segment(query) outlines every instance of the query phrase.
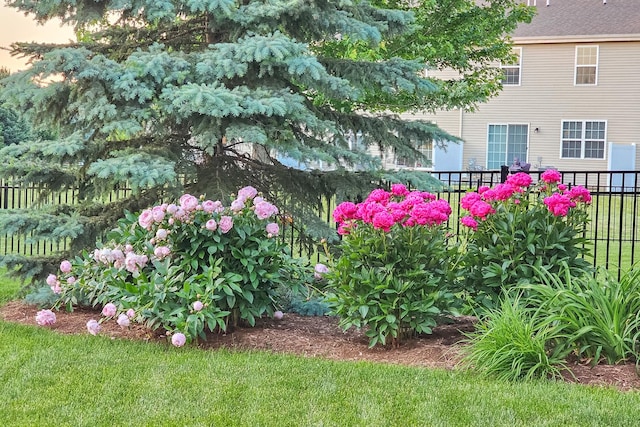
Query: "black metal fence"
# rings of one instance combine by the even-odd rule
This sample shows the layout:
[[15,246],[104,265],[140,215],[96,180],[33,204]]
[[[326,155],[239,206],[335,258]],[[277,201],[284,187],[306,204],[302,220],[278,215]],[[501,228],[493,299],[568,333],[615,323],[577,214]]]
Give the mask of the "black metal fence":
[[[637,217],[640,212],[640,171],[560,171],[563,183],[569,186],[581,185],[589,189],[593,198],[590,208],[590,220],[586,237],[593,242],[593,266],[604,266],[611,271],[621,271],[629,269],[638,259],[635,255],[636,248],[640,243],[640,222]],[[459,200],[468,190],[476,190],[481,186],[491,186],[504,181],[509,172],[507,168],[502,170],[482,171],[455,171],[427,172],[441,182],[441,188],[431,190],[440,197],[448,201],[452,207],[453,211],[449,224],[456,235],[460,230],[459,218],[465,214],[461,211]],[[0,255],[12,254],[41,255],[65,248],[59,244],[31,242],[28,236],[8,236],[0,229]],[[36,187],[20,187],[0,180],[0,209],[22,209],[31,207],[39,197],[40,189]],[[315,246],[314,242],[299,240],[294,227],[290,224],[282,228],[282,238],[290,244],[297,255],[309,255]],[[317,214],[324,222],[331,223],[331,213],[338,201],[332,197],[324,200],[317,208]],[[47,203],[73,203],[77,195],[75,191],[70,190],[50,197]],[[529,171],[534,181],[539,180],[543,171]],[[126,189],[119,193],[110,196],[115,199],[127,195]]]

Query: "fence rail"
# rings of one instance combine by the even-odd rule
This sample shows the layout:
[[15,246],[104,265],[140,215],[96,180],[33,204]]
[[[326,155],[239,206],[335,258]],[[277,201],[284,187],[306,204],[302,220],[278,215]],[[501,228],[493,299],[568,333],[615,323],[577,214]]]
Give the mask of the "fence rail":
[[[568,186],[581,185],[589,189],[593,197],[589,212],[590,221],[586,237],[593,242],[593,266],[601,265],[612,271],[628,270],[639,259],[635,255],[635,250],[640,244],[640,222],[637,217],[640,212],[640,171],[560,171],[563,183]],[[468,190],[476,190],[481,186],[492,186],[505,180],[509,172],[506,167],[501,170],[481,171],[453,171],[427,172],[441,182],[441,188],[432,191],[451,204],[453,211],[449,224],[456,236],[460,230],[459,218],[465,213],[461,211],[459,200]],[[0,230],[0,255],[14,254],[33,255],[41,255],[65,249],[64,244],[31,242],[28,236],[8,236]],[[14,185],[4,180],[0,180],[0,209],[27,209],[35,204],[42,191],[39,187]],[[294,236],[295,228],[290,225],[283,227],[282,238],[292,246],[296,254],[309,254],[314,246],[312,241],[300,241]],[[327,223],[331,223],[331,213],[337,202],[333,196],[325,200],[317,209],[318,216]],[[70,190],[47,197],[47,203],[74,203],[77,197],[77,191]],[[530,173],[535,183],[539,180],[543,171],[531,171]],[[127,190],[122,190],[121,193],[112,195],[109,199],[116,199],[125,195]]]

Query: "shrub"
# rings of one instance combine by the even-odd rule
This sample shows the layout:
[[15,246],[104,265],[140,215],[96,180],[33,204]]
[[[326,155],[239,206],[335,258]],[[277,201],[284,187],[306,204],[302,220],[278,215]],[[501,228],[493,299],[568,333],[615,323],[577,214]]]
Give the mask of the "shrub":
[[338,225],[338,231],[343,237],[340,247],[341,253],[330,273],[326,276],[328,280],[327,300],[331,304],[332,312],[341,318],[340,325],[345,329],[352,327],[362,328],[367,327],[366,335],[370,338],[370,347],[380,343],[385,344],[389,335],[396,345],[402,337],[415,333],[431,333],[431,328],[437,324],[437,319],[451,308],[454,298],[449,288],[451,278],[450,249],[448,245],[445,224],[452,210],[445,200],[436,200],[433,194],[418,191],[410,192],[402,185],[395,184],[390,192],[381,189],[373,190],[364,202],[357,204],[346,202],[339,205],[332,214]]
[[552,274],[543,270],[538,270],[542,283],[536,284],[521,285],[521,289],[528,291],[527,304],[540,307],[541,312],[550,320],[563,325],[569,333],[575,335],[575,348],[579,356],[591,359],[593,364],[597,364],[603,357],[610,364],[617,363],[631,359],[639,360],[640,350],[639,344],[640,332],[640,268],[636,267],[624,273],[619,281],[614,278],[603,268],[599,268],[596,276],[572,277],[568,268],[564,268],[560,274]]
[[548,319],[543,311],[525,307],[518,296],[512,300],[505,294],[498,307],[486,311],[476,325],[476,331],[467,334],[466,346],[462,347],[463,355],[462,364],[486,375],[506,380],[515,380],[541,378],[561,378],[561,371],[566,368],[565,360],[571,350],[571,339],[562,326]]
[[481,187],[478,192],[467,193],[461,200],[461,207],[469,212],[468,216],[461,218],[461,222],[466,228],[461,246],[462,262],[460,289],[467,293],[481,307],[492,307],[498,299],[502,290],[515,286],[520,280],[529,281],[535,279],[534,268],[539,268],[554,273],[558,272],[561,264],[566,263],[572,275],[579,276],[593,270],[584,257],[589,253],[590,245],[584,234],[588,219],[586,205],[590,203],[591,197],[587,189],[577,186],[570,189],[560,182],[560,174],[553,169],[543,173],[539,182],[533,186],[531,177],[523,172],[509,176],[504,184],[498,184],[492,188]]
[[277,240],[280,226],[274,221],[278,208],[257,195],[252,186],[239,190],[238,197],[227,208],[219,201],[202,200],[187,194],[182,196],[177,204],[164,204],[145,210],[138,215],[128,213],[108,235],[108,243],[71,261],[64,261],[60,267],[60,275],[50,275],[46,283],[60,296],[59,303],[71,307],[86,300],[93,305],[115,304],[118,312],[134,309],[136,318],[155,328],[160,326],[170,331],[180,331],[190,338],[205,337],[205,330],[225,330],[241,321],[254,325],[257,317],[274,314],[277,288],[305,278],[305,266],[292,260],[285,245]]

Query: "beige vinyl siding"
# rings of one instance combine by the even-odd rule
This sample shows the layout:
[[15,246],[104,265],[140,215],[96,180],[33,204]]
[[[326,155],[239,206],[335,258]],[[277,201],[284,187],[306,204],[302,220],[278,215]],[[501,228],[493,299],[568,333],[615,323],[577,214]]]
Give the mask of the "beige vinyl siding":
[[[640,42],[608,42],[599,44],[598,84],[594,86],[574,86],[576,43],[532,44],[522,45],[521,86],[505,86],[497,97],[480,106],[475,113],[465,112],[461,120],[451,120],[451,112],[437,113],[434,119],[442,128],[464,139],[464,165],[473,157],[481,165],[486,166],[487,150],[487,132],[489,124],[529,124],[529,147],[527,161],[537,167],[538,157],[542,157],[542,166],[550,165],[565,170],[607,170],[608,143],[630,144],[640,142]],[[587,120],[606,121],[607,125],[605,159],[561,159],[561,132],[563,120]]]

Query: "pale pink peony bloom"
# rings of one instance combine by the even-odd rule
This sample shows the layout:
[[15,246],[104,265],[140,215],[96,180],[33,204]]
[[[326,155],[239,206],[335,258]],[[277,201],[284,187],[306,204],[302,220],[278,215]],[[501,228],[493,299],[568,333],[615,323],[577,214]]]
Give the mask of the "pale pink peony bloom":
[[256,196],[258,192],[257,191],[254,187],[250,186],[246,186],[238,191],[238,199],[245,201],[248,199],[252,199]]
[[76,278],[74,276],[70,276],[67,280],[67,282],[69,285],[73,285],[76,281]]
[[193,304],[193,310],[196,311],[200,311],[203,309],[204,305],[201,301],[195,301]]
[[215,203],[213,201],[209,200],[206,200],[202,202],[202,207],[204,212],[208,213],[212,213],[215,211],[216,207]]
[[169,204],[166,209],[166,212],[172,215],[176,213],[178,209],[178,206],[174,204]]
[[130,320],[128,316],[126,314],[122,313],[118,316],[117,320],[117,324],[124,328],[130,326]]
[[179,201],[180,205],[185,211],[189,212],[195,210],[199,204],[199,203],[198,199],[194,196],[189,194],[184,194],[184,195],[180,197]]
[[186,336],[182,333],[179,333],[179,332],[172,335],[171,340],[172,344],[177,347],[182,347],[186,342]]
[[266,219],[278,213],[278,208],[270,203],[265,201],[261,201],[255,205],[255,212],[257,217],[261,220]]
[[317,263],[314,268],[314,277],[319,280],[323,278],[323,275],[329,272],[329,268],[325,265],[321,263]]
[[136,314],[134,309],[131,308],[127,310],[126,314],[130,319],[134,318]]
[[238,212],[245,208],[244,200],[238,199],[236,199],[231,203],[230,208],[233,212]]
[[57,281],[57,276],[53,274],[49,274],[46,280],[46,282],[50,287],[55,286],[55,285]]
[[210,219],[205,223],[205,227],[207,230],[214,231],[217,229],[217,224],[215,220],[214,219]]
[[156,239],[161,240],[165,240],[168,236],[169,233],[168,230],[164,229],[160,228],[162,229],[158,229],[156,233]]
[[86,325],[87,329],[90,334],[95,336],[96,335],[100,332],[101,327],[98,321],[92,319],[88,321]]
[[142,211],[138,219],[138,222],[141,227],[145,229],[149,229],[151,226],[154,220],[152,211],[149,209],[147,209]]
[[41,326],[46,326],[53,325],[56,321],[56,315],[50,310],[41,310],[37,312],[36,317],[35,319],[37,324]]
[[275,311],[273,315],[273,318],[276,320],[282,320],[284,316],[284,313],[281,311]]
[[162,259],[170,255],[171,251],[169,247],[165,246],[159,246],[154,249],[154,254],[157,258]]
[[113,303],[109,303],[104,306],[102,310],[102,314],[107,317],[114,317],[117,311],[117,307]]
[[225,234],[233,228],[233,218],[230,216],[222,216],[220,219],[219,223],[219,227],[222,233]]
[[267,231],[269,237],[277,236],[279,234],[280,228],[279,230],[279,225],[276,223],[270,223],[266,225],[266,233]]
[[156,206],[152,208],[152,216],[154,221],[158,223],[163,221],[162,220],[164,219],[165,215],[165,209],[161,206]]
[[63,273],[68,273],[71,271],[72,267],[71,263],[67,260],[65,260],[61,262],[60,267],[60,271]]

